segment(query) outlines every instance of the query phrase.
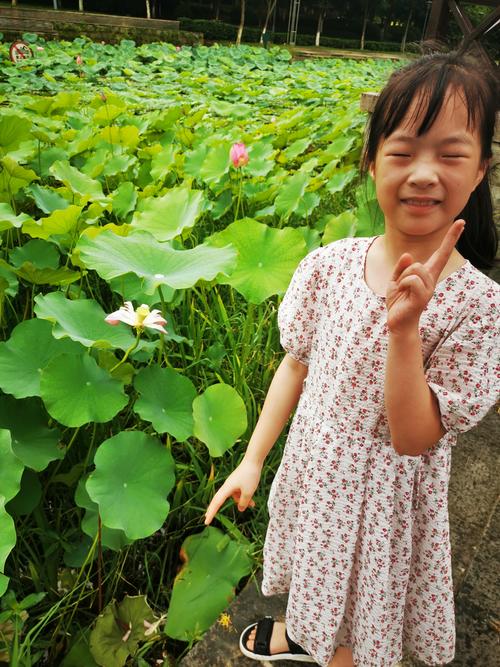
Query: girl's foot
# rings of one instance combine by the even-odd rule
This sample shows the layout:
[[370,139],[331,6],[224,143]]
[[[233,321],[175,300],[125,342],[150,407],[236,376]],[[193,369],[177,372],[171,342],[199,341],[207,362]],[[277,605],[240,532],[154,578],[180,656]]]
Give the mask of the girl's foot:
[[[271,654],[288,651],[289,647],[285,637],[285,623],[281,622],[275,622],[273,626],[270,647]],[[256,629],[253,629],[251,632],[247,641],[247,646],[252,652],[254,649],[254,644]]]

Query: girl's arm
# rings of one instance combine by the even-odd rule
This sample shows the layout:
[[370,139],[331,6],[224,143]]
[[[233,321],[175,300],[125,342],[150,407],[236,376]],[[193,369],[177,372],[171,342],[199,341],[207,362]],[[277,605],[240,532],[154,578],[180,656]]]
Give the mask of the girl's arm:
[[401,455],[418,456],[438,442],[445,433],[442,423],[437,399],[427,384],[424,371],[420,337],[417,325],[408,330],[389,334],[389,341],[386,365],[385,392],[385,403],[393,447]]
[[403,254],[397,264],[387,290],[387,298],[389,339],[386,363],[385,392],[385,403],[392,443],[398,454],[415,456],[419,455],[438,442],[446,432],[442,424],[437,400],[427,383],[424,371],[419,325],[420,316],[433,294],[438,280],[464,227],[464,221],[460,220],[453,223],[436,252],[423,264],[414,262],[410,254]]
[[252,497],[258,485],[264,460],[281,433],[292,411],[295,407],[301,394],[304,380],[308,372],[309,367],[293,359],[290,355],[286,354],[275,374],[269,388],[259,419],[251,437],[244,456],[240,464],[231,474],[217,492],[207,509],[205,517],[205,525],[210,524],[213,518],[230,495],[237,504],[240,512],[253,505]]

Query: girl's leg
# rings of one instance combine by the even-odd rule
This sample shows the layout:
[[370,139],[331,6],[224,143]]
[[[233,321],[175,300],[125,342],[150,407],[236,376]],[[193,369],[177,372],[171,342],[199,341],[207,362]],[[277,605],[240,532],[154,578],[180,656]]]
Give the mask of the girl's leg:
[[[270,644],[271,654],[288,650],[288,645],[285,636],[285,622],[274,622]],[[251,632],[247,641],[247,645],[250,650],[253,650],[256,631],[254,628]]]
[[351,649],[343,646],[339,646],[336,650],[334,656],[327,667],[354,667],[353,657]]

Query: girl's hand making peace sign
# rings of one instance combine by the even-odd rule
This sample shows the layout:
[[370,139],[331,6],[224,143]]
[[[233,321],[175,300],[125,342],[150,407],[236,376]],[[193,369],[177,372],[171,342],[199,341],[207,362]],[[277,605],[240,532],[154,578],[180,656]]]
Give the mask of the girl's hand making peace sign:
[[418,324],[420,315],[433,295],[436,285],[443,270],[446,265],[465,226],[465,220],[457,220],[451,226],[437,250],[430,257],[425,263],[414,262],[411,253],[405,253],[399,258],[388,286],[386,296],[386,301],[388,313],[387,320],[389,331],[393,333],[403,331]]

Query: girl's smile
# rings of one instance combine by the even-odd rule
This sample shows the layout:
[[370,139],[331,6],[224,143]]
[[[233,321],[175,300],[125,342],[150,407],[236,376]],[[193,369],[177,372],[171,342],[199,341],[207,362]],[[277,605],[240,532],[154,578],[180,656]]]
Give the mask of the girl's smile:
[[414,236],[444,236],[448,227],[464,208],[471,193],[483,178],[487,165],[482,162],[480,138],[475,128],[468,128],[468,112],[461,95],[457,91],[448,94],[439,114],[428,131],[419,136],[415,133],[421,122],[417,99],[410,109],[405,123],[380,143],[375,162],[370,171],[375,183],[379,203],[385,216],[386,232]]

